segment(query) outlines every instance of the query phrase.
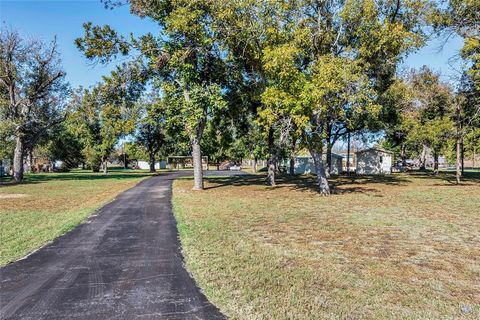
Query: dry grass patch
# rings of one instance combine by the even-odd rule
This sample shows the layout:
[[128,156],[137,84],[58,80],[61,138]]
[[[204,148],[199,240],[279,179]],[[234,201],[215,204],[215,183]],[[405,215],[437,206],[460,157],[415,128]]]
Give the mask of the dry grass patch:
[[472,179],[460,186],[452,185],[448,179],[434,178],[424,175],[396,175],[391,177],[377,178],[372,177],[340,178],[332,180],[335,194],[328,198],[320,197],[314,190],[314,180],[310,177],[291,179],[284,177],[276,189],[264,187],[264,176],[237,178],[211,178],[206,184],[208,189],[203,192],[190,191],[191,181],[179,180],[174,183],[174,206],[188,267],[211,300],[233,319],[436,319],[455,318],[480,319],[480,180]]
[[84,172],[49,174],[38,174],[26,176],[25,183],[0,185],[0,266],[13,261],[38,248],[48,242],[70,230],[80,223],[95,210],[111,200],[119,193],[133,186],[148,175],[143,173],[131,173],[119,171],[113,171],[107,175]]

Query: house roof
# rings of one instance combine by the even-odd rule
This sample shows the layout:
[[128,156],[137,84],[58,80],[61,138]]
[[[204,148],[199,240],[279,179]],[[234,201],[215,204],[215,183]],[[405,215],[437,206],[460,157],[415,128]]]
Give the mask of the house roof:
[[355,152],[356,154],[361,153],[372,151],[376,151],[390,154],[393,154],[393,152],[383,149],[379,148],[368,148],[370,149],[366,149]]

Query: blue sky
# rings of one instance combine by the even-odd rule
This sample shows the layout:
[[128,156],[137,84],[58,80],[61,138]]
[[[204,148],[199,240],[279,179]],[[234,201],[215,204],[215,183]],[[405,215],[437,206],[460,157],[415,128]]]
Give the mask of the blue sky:
[[157,29],[155,24],[147,20],[143,20],[130,14],[127,6],[122,7],[111,10],[105,9],[100,0],[52,0],[48,1],[38,0],[0,0],[0,17],[3,25],[16,29],[25,37],[38,37],[47,42],[52,40],[56,35],[64,69],[67,74],[67,79],[73,87],[81,85],[86,86],[92,85],[100,80],[102,75],[107,75],[113,66],[92,65],[75,46],[74,40],[83,35],[83,23],[90,21],[94,24],[109,24],[120,33],[127,35],[131,32],[140,35]]
[[[98,25],[109,24],[120,33],[125,34],[132,32],[137,35],[157,30],[156,25],[148,20],[143,20],[130,14],[127,6],[110,10],[105,9],[99,0],[52,0],[48,1],[40,0],[0,0],[0,18],[3,24],[18,30],[23,35],[29,37],[38,37],[48,42],[56,35],[65,71],[67,72],[67,79],[73,87],[81,85],[89,86],[100,80],[102,75],[108,74],[111,66],[107,67],[100,65],[92,66],[83,56],[74,45],[74,39],[83,35],[82,23],[90,21]],[[416,68],[427,65],[434,69],[443,73],[446,81],[457,73],[448,64],[449,60],[457,54],[462,45],[462,40],[458,38],[451,38],[439,53],[439,49],[442,42],[438,40],[434,40],[416,53],[408,56],[403,65],[403,69]]]

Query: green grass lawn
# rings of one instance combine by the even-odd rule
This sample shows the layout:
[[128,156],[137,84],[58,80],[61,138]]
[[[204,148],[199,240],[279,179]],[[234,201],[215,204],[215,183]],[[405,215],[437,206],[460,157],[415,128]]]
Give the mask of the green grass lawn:
[[13,261],[40,247],[49,241],[67,232],[80,223],[98,208],[110,201],[119,193],[133,186],[141,180],[151,175],[145,172],[128,170],[113,170],[106,176],[100,173],[95,173],[78,171],[70,173],[47,173],[26,175],[25,182],[18,184],[7,183],[0,186],[0,266]]
[[208,178],[204,192],[191,191],[191,180],[177,180],[174,185],[174,207],[187,266],[210,300],[233,319],[480,319],[480,175],[470,173],[462,185],[454,185],[452,175],[434,178],[424,174],[402,174],[385,177],[332,178],[333,196],[326,198],[315,193],[313,177],[281,178],[277,189],[264,186],[264,176],[252,176],[239,178]]

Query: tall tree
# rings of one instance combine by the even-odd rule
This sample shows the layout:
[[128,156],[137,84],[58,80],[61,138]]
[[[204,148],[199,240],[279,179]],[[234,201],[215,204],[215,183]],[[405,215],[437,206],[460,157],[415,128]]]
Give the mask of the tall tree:
[[262,104],[258,112],[258,120],[265,128],[269,128],[268,134],[269,144],[269,151],[270,157],[268,163],[268,170],[269,184],[275,186],[274,174],[282,149],[286,147],[288,140],[297,128],[302,128],[305,121],[300,96],[306,84],[304,74],[299,71],[298,60],[299,51],[291,45],[286,44],[264,49],[264,57],[263,61],[267,83],[265,90],[262,95]]
[[[278,145],[282,147],[290,129],[295,127],[303,131],[303,135],[317,159],[320,191],[326,195],[330,193],[321,154],[323,150],[330,150],[334,141],[350,131],[362,129],[368,124],[370,116],[379,111],[377,100],[391,85],[399,62],[404,54],[421,45],[424,39],[421,27],[423,14],[430,1],[418,0],[405,2],[393,0],[383,1],[365,0],[329,1],[299,0],[295,1],[255,1],[225,2],[220,28],[226,44],[233,56],[241,58],[234,60],[242,70],[243,84],[257,95],[252,100],[260,122],[264,128],[270,151],[270,160],[268,179],[272,185]],[[331,87],[341,84],[348,84],[340,95],[344,98],[340,100]],[[315,81],[323,86],[323,90],[312,93],[316,86],[307,84]],[[303,90],[301,97],[297,91],[301,87],[313,90]],[[347,92],[355,92],[351,97]],[[301,117],[299,110],[305,111]]]
[[93,171],[98,172],[102,164],[105,175],[107,171],[107,159],[117,143],[119,138],[134,132],[137,115],[135,103],[144,89],[143,85],[139,78],[139,70],[136,65],[125,64],[113,71],[109,77],[104,77],[104,81],[90,90],[80,88],[72,97],[71,102],[73,110],[69,120],[73,123],[73,127],[83,146],[82,153]]
[[159,98],[155,96],[141,99],[137,103],[137,107],[140,117],[135,134],[136,141],[147,151],[150,169],[150,172],[155,172],[156,157],[166,140],[166,120],[165,107],[162,100]]
[[[120,36],[108,26],[101,27],[97,26],[92,27],[90,23],[85,24],[85,37],[77,40],[77,45],[89,59],[96,59],[101,62],[108,62],[117,55],[136,55],[135,61],[145,61],[150,76],[163,78],[164,83],[162,89],[168,106],[174,107],[180,112],[183,125],[190,138],[194,168],[194,190],[203,190],[203,181],[200,144],[209,116],[217,109],[225,108],[225,104],[223,100],[222,87],[224,72],[222,60],[222,54],[215,40],[216,31],[212,28],[213,14],[216,8],[213,1],[203,0],[190,1],[184,0],[146,0],[141,1],[130,1],[130,9],[132,13],[143,18],[149,18],[159,24],[159,35],[148,34],[137,38],[126,39]],[[104,0],[107,7],[114,7],[121,4],[117,1]]]
[[453,93],[449,85],[440,80],[440,75],[432,71],[425,66],[418,71],[410,74],[409,79],[413,94],[413,111],[415,124],[409,134],[413,139],[416,144],[422,146],[421,168],[425,169],[426,152],[429,150],[433,153],[434,161],[434,172],[438,174],[438,158],[440,154],[444,149],[448,139],[451,139],[453,135],[453,124],[451,120],[452,111],[452,103]]
[[243,1],[217,1],[219,9],[216,14],[216,25],[222,45],[226,48],[229,65],[229,101],[233,101],[238,106],[243,106],[245,119],[255,119],[256,123],[252,128],[257,127],[261,129],[268,153],[268,166],[267,183],[275,186],[275,173],[280,152],[287,141],[293,122],[288,112],[292,99],[283,105],[279,99],[275,100],[274,91],[279,92],[283,90],[282,86],[287,85],[285,77],[288,74],[283,74],[283,80],[277,78],[274,69],[282,66],[276,66],[275,56],[279,57],[285,63],[291,63],[282,57],[280,51],[294,49],[283,46],[293,39],[292,29],[295,23],[292,14],[297,1],[266,1],[247,0]]
[[455,99],[456,113],[455,118],[457,129],[457,156],[457,182],[460,182],[461,172],[460,167],[462,166],[464,149],[463,144],[464,137],[467,132],[478,123],[478,119],[480,116],[480,103],[478,99],[471,98],[479,95],[480,87],[480,1],[476,0],[448,0],[439,4],[430,17],[432,23],[438,33],[447,33],[447,38],[452,34],[456,34],[464,39],[464,45],[459,53],[461,58],[466,62],[460,85],[460,89]]
[[49,158],[52,162],[61,160],[62,164],[60,169],[66,171],[76,167],[85,160],[81,151],[83,146],[78,138],[74,133],[72,128],[72,124],[68,117],[65,121],[49,130],[48,134],[44,137],[40,143],[44,155]]
[[13,176],[16,181],[22,181],[24,173],[24,158],[27,150],[32,150],[39,140],[49,128],[63,121],[64,117],[68,87],[64,79],[65,75],[61,68],[59,55],[55,38],[49,45],[37,40],[25,40],[16,31],[2,29],[0,36],[0,91],[2,95],[1,114],[10,127],[13,127],[13,133],[15,137],[15,145],[13,167]]
[[423,44],[424,36],[421,28],[423,12],[428,5],[428,1],[375,1],[371,0],[355,1],[320,1],[306,0],[300,2],[301,17],[297,20],[296,43],[302,50],[303,64],[303,72],[307,77],[311,89],[304,92],[304,100],[309,121],[304,132],[306,143],[313,152],[312,157],[316,158],[318,182],[321,194],[328,195],[329,189],[321,154],[323,150],[331,150],[332,143],[337,137],[350,131],[364,129],[369,123],[371,118],[375,119],[380,111],[381,98],[392,84],[397,66],[405,54]]

